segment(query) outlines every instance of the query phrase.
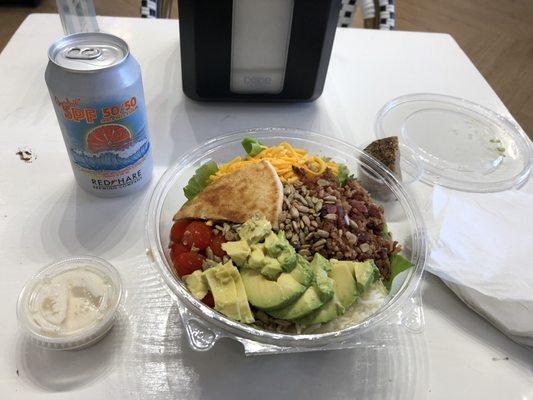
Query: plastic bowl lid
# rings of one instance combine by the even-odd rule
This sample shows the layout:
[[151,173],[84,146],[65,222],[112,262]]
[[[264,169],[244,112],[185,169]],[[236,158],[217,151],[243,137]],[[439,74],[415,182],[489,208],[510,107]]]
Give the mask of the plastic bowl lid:
[[378,114],[375,123],[376,135],[380,138],[397,135],[402,143],[412,148],[420,158],[424,168],[423,181],[465,191],[476,192],[491,192],[500,191],[519,186],[528,178],[532,162],[532,150],[531,143],[519,126],[505,117],[482,106],[463,99],[437,94],[411,94],[394,99],[385,105]]
[[[119,273],[109,262],[97,257],[84,256],[62,259],[45,266],[26,283],[18,298],[17,307],[17,316],[21,327],[30,337],[33,342],[45,348],[64,350],[71,350],[83,348],[95,343],[103,337],[113,326],[116,313],[122,298],[122,285]],[[87,317],[84,321],[79,315],[84,313]]]

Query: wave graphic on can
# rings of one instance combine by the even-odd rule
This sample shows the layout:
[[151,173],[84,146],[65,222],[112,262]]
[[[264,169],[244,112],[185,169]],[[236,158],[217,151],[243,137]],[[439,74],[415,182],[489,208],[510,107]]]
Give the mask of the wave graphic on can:
[[130,167],[135,163],[143,158],[148,152],[150,148],[150,143],[148,139],[144,138],[131,146],[123,150],[112,150],[102,151],[96,154],[81,150],[71,148],[71,157],[73,162],[80,167],[89,170],[100,171],[104,170],[117,171]]

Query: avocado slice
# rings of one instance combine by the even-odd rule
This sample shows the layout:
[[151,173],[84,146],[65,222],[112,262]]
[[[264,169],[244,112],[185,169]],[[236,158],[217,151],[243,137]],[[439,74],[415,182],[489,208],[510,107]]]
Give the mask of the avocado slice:
[[304,317],[323,305],[325,303],[321,299],[319,292],[315,286],[311,286],[294,302],[283,308],[276,310],[268,311],[269,314],[275,318],[287,320],[295,320]]
[[238,266],[243,266],[246,262],[251,252],[250,246],[246,240],[238,240],[240,241],[227,242],[222,244],[222,248],[229,256],[232,260]]
[[262,244],[254,244],[250,246],[251,248],[251,253],[247,261],[243,267],[259,270],[264,266],[265,252],[265,246]]
[[241,316],[238,301],[236,284],[232,275],[231,269],[236,267],[230,267],[226,264],[220,264],[217,266],[209,269],[204,272],[204,275],[206,279],[213,296],[215,304],[215,309],[231,319],[239,321]]
[[245,268],[249,268],[260,271],[263,275],[272,280],[276,280],[283,271],[281,266],[278,260],[274,258],[265,255],[265,244],[251,244],[251,253],[246,263],[241,266]]
[[271,223],[267,219],[263,218],[256,217],[252,217],[240,226],[237,230],[240,238],[247,241],[250,244],[258,243],[262,241],[270,233],[272,228]]
[[241,275],[249,302],[256,307],[265,311],[268,311],[282,308],[293,302],[301,296],[311,284],[313,280],[313,276],[310,264],[302,257],[298,255],[298,261],[296,267],[289,273],[285,272],[280,274],[276,281],[270,280],[257,271],[252,269],[246,268],[241,269]]
[[191,274],[187,275],[182,278],[187,288],[193,296],[195,298],[199,300],[203,299],[207,293],[209,289],[207,282],[203,273],[204,272],[200,270],[196,270]]
[[356,283],[354,269],[350,262],[331,260],[331,270],[328,275],[333,281],[333,288],[334,292],[333,297],[322,306],[305,317],[294,321],[304,325],[310,325],[328,322],[335,318],[344,314],[346,310],[354,303],[358,292]]
[[233,265],[231,261],[226,262],[228,263],[218,265],[203,272],[203,274],[212,292],[215,304],[215,309],[231,319],[245,323],[251,323],[255,321],[249,305],[244,286],[241,277],[237,268]]
[[295,250],[292,246],[288,246],[290,247],[285,248],[282,252],[277,258],[278,262],[279,261],[282,268],[285,272],[291,272],[295,267],[297,263],[296,251]]
[[[286,246],[284,244],[280,239],[275,233],[271,231],[266,237],[264,243],[265,248],[267,253],[270,257],[274,257],[274,258],[279,256]],[[284,231],[279,231],[282,232]]]
[[264,243],[267,255],[271,257],[275,258],[280,262],[282,269],[286,272],[291,272],[296,265],[297,260],[296,257],[296,252],[292,245],[288,241],[285,236],[284,231],[279,231],[277,235],[272,231],[265,239]]
[[367,288],[379,278],[379,270],[375,264],[374,260],[370,259],[363,262],[352,262],[357,284],[359,295],[366,291]]
[[353,262],[349,261],[343,261],[331,260],[332,269],[328,276],[334,280],[334,290],[340,302],[345,309],[347,309],[352,305],[356,298],[358,292],[356,282],[353,266]]
[[272,280],[276,280],[282,272],[282,269],[280,264],[276,259],[268,257],[265,257],[263,266],[261,269],[261,273],[268,278]]
[[328,277],[324,268],[329,268],[329,262],[318,253],[310,264],[302,257],[298,255],[298,265],[303,269],[310,269],[312,274],[312,285],[305,292],[305,293],[294,302],[283,308],[278,310],[270,311],[269,314],[276,318],[288,320],[293,320],[302,318],[311,313],[333,297],[333,280]]
[[328,277],[327,272],[331,270],[331,265],[329,261],[321,255],[319,253],[315,253],[314,257],[311,263],[315,281],[314,284],[322,301],[325,302],[329,300],[333,297],[334,291],[333,287],[334,283],[332,279]]
[[248,300],[253,306],[266,311],[281,308],[293,302],[303,294],[307,288],[296,280],[290,273],[283,273],[274,281],[268,279],[259,272],[253,269],[243,268],[240,272]]
[[298,282],[302,285],[306,287],[310,286],[312,282],[314,277],[310,263],[306,259],[299,255],[297,255],[296,258],[297,260],[295,268],[289,274]]
[[343,307],[336,294],[334,293],[333,297],[322,306],[303,318],[297,320],[294,322],[304,325],[311,325],[328,322],[337,317],[345,313],[345,308]]
[[[240,318],[240,322],[248,324],[255,322],[253,314],[250,308],[249,302],[247,297],[245,288],[240,274],[237,268],[233,267],[231,272],[235,283],[237,296],[237,303],[239,308]],[[231,260],[227,262],[231,264]]]
[[[305,286],[312,285],[306,289],[302,296],[292,303],[280,309],[269,311],[269,314],[276,318],[288,320],[293,320],[301,318],[309,314],[321,306],[333,296],[333,286],[332,281],[330,291],[326,294],[327,289],[325,281],[321,281],[324,291],[318,287],[314,267],[305,259],[298,255],[297,258],[297,266],[291,273],[299,282]],[[325,279],[329,280],[326,273],[319,265],[315,263],[317,272],[325,274]]]

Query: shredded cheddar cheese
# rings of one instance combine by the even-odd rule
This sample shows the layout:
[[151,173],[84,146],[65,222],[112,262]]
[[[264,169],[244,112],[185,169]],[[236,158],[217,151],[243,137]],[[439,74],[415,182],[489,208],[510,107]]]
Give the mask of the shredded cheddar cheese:
[[298,179],[292,168],[297,167],[303,169],[308,176],[317,176],[323,174],[328,167],[334,174],[338,174],[338,165],[332,161],[326,161],[317,156],[309,156],[306,150],[293,147],[289,144],[285,142],[275,146],[266,148],[254,157],[237,157],[227,163],[220,165],[218,171],[211,176],[211,182],[223,176],[231,173],[249,164],[258,163],[262,160],[269,161],[275,169],[282,182],[287,183],[295,182]]

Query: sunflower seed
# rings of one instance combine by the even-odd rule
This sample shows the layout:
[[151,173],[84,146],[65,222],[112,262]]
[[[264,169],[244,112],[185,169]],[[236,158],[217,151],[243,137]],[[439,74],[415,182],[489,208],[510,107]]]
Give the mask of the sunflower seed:
[[315,228],[319,227],[318,226],[318,222],[314,220],[312,221],[311,222],[311,226]]
[[300,243],[304,243],[305,241],[305,233],[303,232],[299,232],[299,239]]
[[324,187],[330,185],[330,182],[326,180],[322,179],[318,179],[317,184],[322,187]]
[[332,221],[337,220],[337,215],[335,214],[326,214],[324,217],[324,219],[330,220]]
[[298,218],[299,216],[299,212],[297,208],[293,206],[291,206],[290,209],[290,213],[292,218],[295,219],[293,218]]
[[350,219],[349,220],[349,225],[352,229],[356,230],[358,229],[358,225],[357,224],[354,220]]
[[293,234],[292,235],[292,231],[286,231],[285,234],[287,240],[290,240]]
[[297,204],[296,206],[297,210],[303,213],[309,213],[311,210],[306,206]]
[[304,197],[300,194],[299,193],[295,193],[295,196],[294,196],[296,200],[297,200],[301,203],[305,205],[306,203],[307,205],[307,202]]
[[307,242],[311,240],[314,237],[314,233],[312,233],[308,234],[305,238],[305,242]]
[[328,238],[330,236],[329,232],[326,231],[321,229],[318,229],[317,232],[318,235],[323,238]]
[[315,250],[317,247],[324,246],[326,243],[326,239],[321,239],[319,240],[312,245],[312,246]]
[[310,226],[311,222],[308,216],[307,215],[303,215],[302,217],[302,221],[306,226]]
[[292,225],[295,232],[297,232],[299,229],[299,225],[297,221],[292,221]]
[[321,211],[321,210],[323,206],[323,202],[322,200],[318,200],[314,207],[314,208],[316,211],[317,212]]
[[213,260],[205,259],[202,264],[202,270],[206,270],[213,267],[217,266],[218,264],[217,262]]
[[307,256],[310,255],[310,251],[307,249],[301,249],[299,252],[299,254],[303,256]]
[[338,199],[334,196],[332,195],[328,195],[324,197],[323,200],[328,201],[335,201]]

